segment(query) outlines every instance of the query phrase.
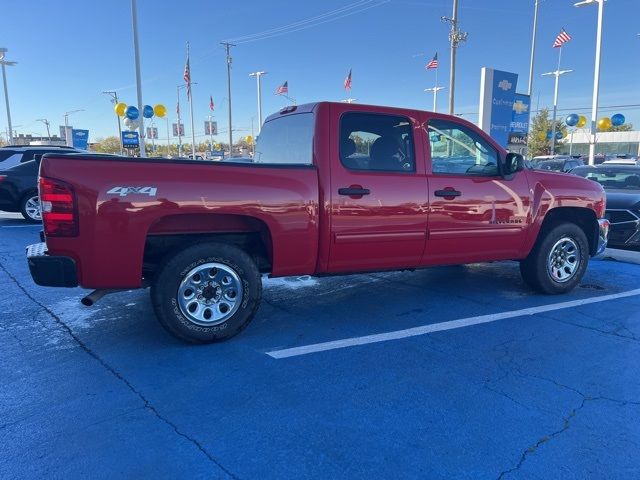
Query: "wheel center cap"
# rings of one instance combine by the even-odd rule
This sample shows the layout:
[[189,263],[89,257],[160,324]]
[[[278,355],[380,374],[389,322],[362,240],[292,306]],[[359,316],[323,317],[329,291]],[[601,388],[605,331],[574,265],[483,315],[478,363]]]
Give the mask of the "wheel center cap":
[[221,287],[216,283],[207,283],[202,289],[200,293],[204,299],[204,300],[208,302],[212,300],[217,301],[221,298],[222,291]]

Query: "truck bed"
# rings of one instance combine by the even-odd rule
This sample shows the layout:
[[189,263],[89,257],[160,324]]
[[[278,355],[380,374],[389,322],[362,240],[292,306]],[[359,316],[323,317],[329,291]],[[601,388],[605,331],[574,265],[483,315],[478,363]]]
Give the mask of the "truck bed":
[[61,180],[73,186],[77,200],[79,223],[79,236],[70,238],[47,238],[49,254],[71,256],[78,265],[79,284],[86,288],[135,288],[140,286],[147,239],[181,234],[234,233],[250,232],[263,237],[273,275],[314,273],[318,256],[319,198],[317,170],[314,166],[249,164],[158,159],[133,158],[48,154],[41,159],[40,176]]

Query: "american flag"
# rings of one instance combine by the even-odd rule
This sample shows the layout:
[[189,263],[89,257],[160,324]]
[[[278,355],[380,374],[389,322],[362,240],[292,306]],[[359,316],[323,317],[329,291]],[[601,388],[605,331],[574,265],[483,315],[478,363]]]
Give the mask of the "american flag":
[[572,39],[572,38],[563,28],[556,38],[553,44],[553,48],[557,48],[562,47],[564,43],[566,43]]
[[211,111],[214,111],[215,108],[213,98],[212,100],[212,96],[210,96],[210,100],[209,107]]
[[348,91],[351,90],[352,86],[352,71],[350,68],[350,70],[347,77],[345,78],[344,83],[344,89]]
[[277,95],[281,95],[288,94],[288,81],[285,81],[284,83],[277,88],[275,94]]
[[180,113],[180,106],[179,101],[176,105],[176,113],[179,117]]
[[430,69],[437,69],[439,65],[438,62],[438,56],[437,51],[433,58],[425,67],[427,70]]
[[187,56],[187,58],[184,71],[183,78],[186,84],[187,97],[190,98],[191,92],[191,84],[190,69],[190,65],[189,56]]

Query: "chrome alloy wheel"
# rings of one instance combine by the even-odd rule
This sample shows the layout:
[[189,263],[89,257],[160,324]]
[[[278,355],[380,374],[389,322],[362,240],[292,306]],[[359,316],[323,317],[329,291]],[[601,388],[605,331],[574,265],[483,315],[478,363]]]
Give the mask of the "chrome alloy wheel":
[[552,279],[556,282],[560,283],[564,283],[573,278],[577,271],[581,261],[581,253],[580,248],[576,241],[569,237],[563,237],[554,244],[548,257],[547,266],[547,270]]
[[28,216],[31,220],[37,221],[41,221],[42,219],[39,197],[36,195],[31,197],[26,201],[25,206],[25,211]]
[[243,296],[243,287],[239,276],[231,266],[218,263],[207,263],[198,266],[189,271],[184,277],[178,288],[177,295],[178,304],[182,313],[189,321],[202,326],[213,326],[224,322],[232,316],[240,306]]

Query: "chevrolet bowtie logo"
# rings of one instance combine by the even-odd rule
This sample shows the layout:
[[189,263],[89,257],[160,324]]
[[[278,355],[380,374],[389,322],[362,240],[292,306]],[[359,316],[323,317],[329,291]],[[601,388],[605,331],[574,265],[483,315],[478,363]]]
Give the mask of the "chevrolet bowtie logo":
[[511,89],[512,87],[512,83],[505,79],[503,79],[498,83],[498,87],[504,91],[507,91]]
[[517,101],[513,103],[513,109],[516,113],[520,114],[524,113],[528,111],[529,106],[525,104],[520,100]]

